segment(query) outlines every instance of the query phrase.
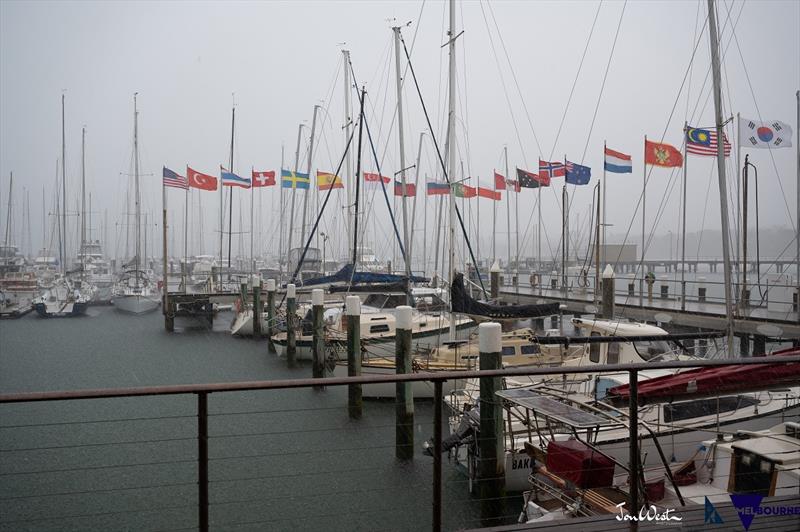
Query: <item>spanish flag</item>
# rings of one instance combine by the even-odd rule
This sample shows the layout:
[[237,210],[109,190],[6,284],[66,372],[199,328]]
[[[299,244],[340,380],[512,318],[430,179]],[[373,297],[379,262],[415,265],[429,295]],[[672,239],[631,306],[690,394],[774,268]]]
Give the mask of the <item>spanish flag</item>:
[[340,189],[344,188],[340,177],[330,173],[317,171],[317,177],[318,189],[321,190]]

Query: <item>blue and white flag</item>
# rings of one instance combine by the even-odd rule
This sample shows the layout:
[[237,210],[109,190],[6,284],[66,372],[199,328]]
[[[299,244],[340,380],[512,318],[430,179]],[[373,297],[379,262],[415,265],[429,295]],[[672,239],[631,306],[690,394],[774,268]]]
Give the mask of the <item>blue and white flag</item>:
[[250,188],[251,184],[250,179],[241,177],[233,173],[228,171],[222,167],[220,167],[222,186],[234,186],[244,188]]
[[589,183],[591,176],[591,169],[590,167],[566,161],[566,174],[565,179],[566,183],[576,185],[585,185]]

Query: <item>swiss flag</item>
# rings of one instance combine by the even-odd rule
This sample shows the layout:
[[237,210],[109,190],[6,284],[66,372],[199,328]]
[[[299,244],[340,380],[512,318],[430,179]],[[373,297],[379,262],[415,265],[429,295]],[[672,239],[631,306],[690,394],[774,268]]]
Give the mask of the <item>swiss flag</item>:
[[213,191],[217,190],[217,183],[218,181],[216,177],[198,172],[192,169],[187,164],[187,169],[186,173],[188,182],[190,187],[204,190]]
[[495,171],[494,174],[495,186],[495,190],[505,190],[506,188],[506,181],[504,176],[500,174]]
[[262,171],[258,172],[253,170],[252,173],[252,187],[261,187],[272,186],[276,185],[275,171]]

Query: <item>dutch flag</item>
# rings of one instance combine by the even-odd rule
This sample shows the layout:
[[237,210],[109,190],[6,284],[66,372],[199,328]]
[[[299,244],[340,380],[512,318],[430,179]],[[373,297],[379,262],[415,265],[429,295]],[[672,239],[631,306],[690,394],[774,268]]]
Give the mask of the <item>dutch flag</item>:
[[606,148],[605,149],[605,158],[604,167],[607,172],[618,173],[632,173],[632,165],[631,156]]

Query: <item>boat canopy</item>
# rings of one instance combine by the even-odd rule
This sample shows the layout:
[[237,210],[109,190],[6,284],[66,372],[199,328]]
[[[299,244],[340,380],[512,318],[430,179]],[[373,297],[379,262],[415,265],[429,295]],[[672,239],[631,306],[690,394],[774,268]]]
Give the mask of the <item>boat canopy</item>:
[[482,316],[496,320],[509,319],[537,318],[557,314],[559,310],[559,303],[516,305],[496,305],[479,301],[469,296],[464,286],[463,279],[463,273],[456,273],[452,282],[451,291],[452,311],[473,316]]
[[[347,264],[334,274],[315,278],[302,283],[303,286],[309,286],[341,282],[348,283],[354,285],[380,283],[384,284],[405,283],[406,279],[406,275],[400,275],[384,273],[378,273],[363,271],[355,271],[353,264]],[[427,278],[412,275],[409,280],[412,282],[428,282]]]
[[[650,403],[669,402],[694,398],[759,391],[771,388],[795,386],[800,382],[800,363],[766,363],[762,365],[719,366],[699,368],[672,375],[654,378],[638,383],[638,401],[640,405]],[[608,398],[622,402],[627,402],[630,395],[629,383],[608,389]],[[800,355],[800,348],[790,348],[772,353],[771,357]]]

